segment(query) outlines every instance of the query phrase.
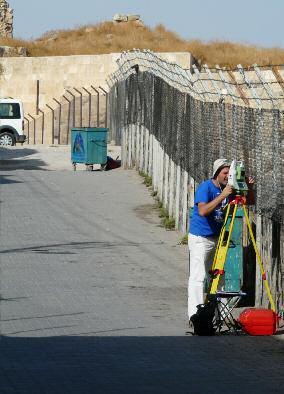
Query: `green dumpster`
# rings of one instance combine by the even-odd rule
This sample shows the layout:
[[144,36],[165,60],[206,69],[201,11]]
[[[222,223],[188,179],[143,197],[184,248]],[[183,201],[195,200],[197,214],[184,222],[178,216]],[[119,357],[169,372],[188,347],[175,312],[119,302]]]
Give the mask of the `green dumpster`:
[[76,169],[76,164],[81,163],[85,164],[87,170],[92,170],[94,164],[101,164],[101,166],[106,165],[107,161],[107,135],[108,129],[104,128],[71,128],[71,160],[75,171]]

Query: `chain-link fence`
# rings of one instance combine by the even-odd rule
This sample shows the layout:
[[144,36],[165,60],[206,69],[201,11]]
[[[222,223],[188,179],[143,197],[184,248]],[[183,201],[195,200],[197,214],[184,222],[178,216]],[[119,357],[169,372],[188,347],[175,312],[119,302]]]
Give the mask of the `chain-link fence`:
[[[161,144],[164,150],[175,163],[185,170],[198,182],[210,177],[213,162],[217,157],[235,158],[244,160],[247,173],[254,176],[256,181],[256,212],[265,217],[277,221],[283,221],[283,128],[284,124],[283,107],[283,97],[276,94],[277,90],[259,77],[259,83],[252,83],[243,69],[238,70],[244,81],[238,85],[220,78],[215,80],[211,71],[207,70],[207,79],[199,73],[192,75],[189,70],[184,70],[175,65],[163,61],[150,52],[132,52],[123,55],[119,62],[120,69],[109,80],[110,89],[109,98],[109,123],[113,138],[120,144],[121,132],[124,127],[131,124],[141,124],[149,130]],[[242,90],[242,84],[246,85],[247,91]],[[260,86],[266,95],[260,93]],[[252,104],[247,107],[243,102]]]

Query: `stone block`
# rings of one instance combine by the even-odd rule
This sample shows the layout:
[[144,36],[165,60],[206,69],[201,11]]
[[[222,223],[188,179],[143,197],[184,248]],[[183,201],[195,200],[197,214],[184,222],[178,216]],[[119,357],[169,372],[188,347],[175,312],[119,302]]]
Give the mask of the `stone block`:
[[[27,49],[23,47],[16,47],[4,46],[0,46],[0,57],[26,57],[27,55]],[[0,35],[1,37],[1,33]]]
[[120,23],[121,22],[127,22],[128,20],[128,16],[123,14],[115,14],[113,18],[113,21],[116,22]]

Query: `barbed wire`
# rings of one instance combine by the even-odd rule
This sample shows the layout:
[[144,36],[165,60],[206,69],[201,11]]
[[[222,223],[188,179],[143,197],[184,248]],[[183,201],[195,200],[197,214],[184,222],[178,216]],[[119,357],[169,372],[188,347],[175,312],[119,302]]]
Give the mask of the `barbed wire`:
[[[258,65],[254,65],[252,70],[248,71],[238,64],[236,76],[232,76],[232,72],[220,68],[216,68],[214,74],[211,72],[212,68],[207,67],[201,72],[193,64],[193,72],[189,69],[184,69],[176,64],[168,62],[149,50],[132,50],[134,51],[124,52],[118,61],[119,69],[109,77],[110,87],[116,81],[127,78],[130,74],[135,74],[137,67],[141,71],[148,71],[160,77],[173,86],[180,90],[196,96],[196,98],[207,101],[219,101],[221,99],[226,102],[236,102],[240,105],[250,106],[257,107],[256,99],[262,103],[261,106],[265,108],[269,108],[276,107],[284,111],[284,79],[282,84],[277,80],[276,76],[271,74],[269,80],[266,80],[267,77]],[[254,71],[254,79],[250,80],[250,74]],[[226,73],[226,77],[222,78],[219,73]],[[213,83],[217,84],[217,89],[212,88]],[[257,90],[257,95],[253,94],[253,90]],[[273,66],[269,72],[273,73]],[[244,103],[244,96],[246,100]]]

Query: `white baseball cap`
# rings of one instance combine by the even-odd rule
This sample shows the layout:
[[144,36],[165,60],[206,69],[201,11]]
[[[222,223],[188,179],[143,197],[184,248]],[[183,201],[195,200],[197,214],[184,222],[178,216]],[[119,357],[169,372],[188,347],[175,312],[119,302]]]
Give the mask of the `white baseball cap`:
[[230,167],[230,165],[229,161],[225,158],[221,158],[216,160],[215,160],[213,164],[213,173],[212,175],[213,179],[216,173],[216,172],[222,168],[226,167]]

